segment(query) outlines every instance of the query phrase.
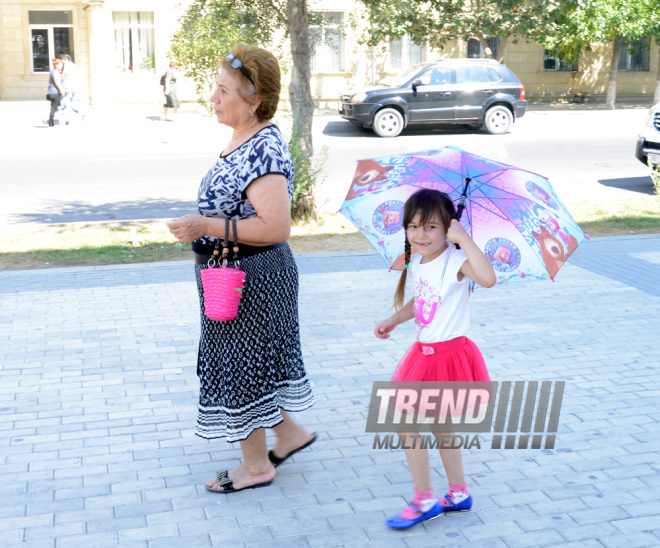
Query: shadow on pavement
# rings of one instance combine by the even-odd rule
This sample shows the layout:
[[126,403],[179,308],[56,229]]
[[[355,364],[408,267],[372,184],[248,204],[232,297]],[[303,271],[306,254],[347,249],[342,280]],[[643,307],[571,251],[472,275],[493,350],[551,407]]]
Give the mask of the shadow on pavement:
[[637,192],[641,194],[652,196],[654,193],[652,180],[650,176],[642,177],[631,177],[607,179],[600,179],[598,182],[604,186]]
[[30,223],[43,224],[78,222],[123,221],[138,219],[151,219],[176,218],[186,214],[197,212],[195,201],[179,201],[163,199],[152,199],[139,201],[127,201],[95,205],[83,202],[60,202],[54,201],[49,203],[49,211],[42,213],[29,213],[8,215],[8,221],[12,224]]

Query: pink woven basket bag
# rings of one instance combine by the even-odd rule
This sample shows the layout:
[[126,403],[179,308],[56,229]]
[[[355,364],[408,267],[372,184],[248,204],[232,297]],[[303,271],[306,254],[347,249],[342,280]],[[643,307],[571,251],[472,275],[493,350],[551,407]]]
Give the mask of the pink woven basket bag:
[[245,282],[246,273],[240,269],[240,263],[238,257],[239,248],[237,243],[236,220],[232,220],[234,241],[233,256],[234,267],[228,267],[228,250],[229,218],[226,222],[225,238],[223,242],[222,259],[222,264],[219,264],[220,258],[219,246],[217,245],[212,257],[208,263],[208,268],[200,270],[204,295],[205,314],[211,321],[229,321],[237,317],[241,297]]

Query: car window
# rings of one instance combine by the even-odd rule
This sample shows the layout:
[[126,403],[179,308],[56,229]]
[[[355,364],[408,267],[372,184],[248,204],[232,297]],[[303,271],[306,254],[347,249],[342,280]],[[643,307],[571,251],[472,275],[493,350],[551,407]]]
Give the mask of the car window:
[[407,83],[414,75],[414,74],[420,70],[420,66],[413,66],[396,76],[386,79],[386,85],[393,87],[401,87]]
[[451,83],[452,79],[452,70],[448,67],[437,67],[426,71],[416,79],[421,81],[423,85],[443,85]]
[[484,83],[490,81],[482,66],[460,66],[456,68],[456,81],[458,84],[465,83]]
[[498,82],[502,80],[502,76],[493,68],[491,67],[487,67],[486,70],[491,81],[496,82]]

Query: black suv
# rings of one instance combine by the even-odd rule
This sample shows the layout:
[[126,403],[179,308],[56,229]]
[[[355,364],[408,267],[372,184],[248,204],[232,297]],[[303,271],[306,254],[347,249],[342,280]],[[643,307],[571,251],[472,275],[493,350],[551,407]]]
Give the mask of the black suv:
[[502,134],[508,132],[515,119],[523,116],[526,111],[525,89],[523,85],[509,68],[491,59],[448,59],[435,62],[419,64],[410,68],[393,80],[390,85],[373,88],[357,93],[342,95],[338,113],[344,118],[363,128],[371,128],[380,137],[396,137],[408,124],[423,123],[461,124],[471,129],[485,128],[490,134]]

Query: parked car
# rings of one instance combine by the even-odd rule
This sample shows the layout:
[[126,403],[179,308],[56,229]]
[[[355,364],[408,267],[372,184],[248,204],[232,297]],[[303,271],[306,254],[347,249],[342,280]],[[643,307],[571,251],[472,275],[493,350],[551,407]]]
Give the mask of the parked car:
[[409,125],[419,123],[461,124],[471,129],[485,128],[490,134],[502,134],[508,132],[515,120],[526,113],[525,87],[509,68],[492,59],[447,59],[415,65],[397,77],[388,85],[342,95],[338,110],[342,117],[363,128],[371,128],[380,137],[396,137]]
[[640,161],[646,165],[651,164],[655,166],[660,164],[660,102],[649,109],[644,125],[641,132],[638,137],[636,149],[636,156]]

